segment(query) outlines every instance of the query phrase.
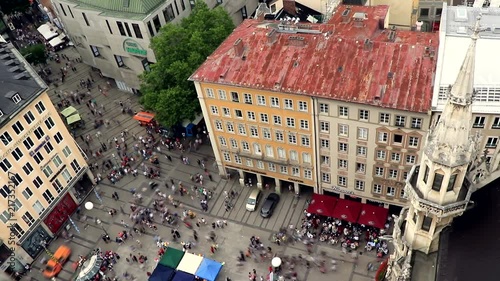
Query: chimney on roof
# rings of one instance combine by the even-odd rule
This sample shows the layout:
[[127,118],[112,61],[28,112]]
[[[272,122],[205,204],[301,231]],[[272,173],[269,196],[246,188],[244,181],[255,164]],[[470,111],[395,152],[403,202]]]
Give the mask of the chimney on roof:
[[287,39],[289,40],[289,45],[300,47],[302,47],[306,45],[305,38],[300,36],[291,36]]
[[346,23],[349,22],[349,16],[351,9],[350,7],[346,7],[346,8],[342,13],[341,17],[342,19],[342,23]]
[[396,26],[392,26],[389,33],[388,38],[389,41],[391,42],[395,42],[396,36]]
[[424,57],[428,57],[433,58],[435,56],[435,52],[434,48],[430,47],[425,47]]
[[270,44],[272,44],[276,42],[277,38],[277,31],[274,29],[271,30],[271,31],[267,33],[267,42]]
[[295,0],[283,0],[283,10],[287,13],[293,16],[297,15],[296,4]]
[[364,44],[364,51],[365,49],[367,51],[372,50],[373,45],[373,41],[372,41],[369,39],[365,39]]
[[363,27],[365,26],[364,22],[367,18],[367,14],[365,13],[359,12],[355,12],[353,16],[354,20],[354,26],[359,27]]
[[421,31],[423,25],[423,21],[417,21],[416,24],[416,31]]
[[233,46],[233,47],[235,54],[236,57],[243,57],[244,49],[244,44],[241,38],[240,38],[236,40]]

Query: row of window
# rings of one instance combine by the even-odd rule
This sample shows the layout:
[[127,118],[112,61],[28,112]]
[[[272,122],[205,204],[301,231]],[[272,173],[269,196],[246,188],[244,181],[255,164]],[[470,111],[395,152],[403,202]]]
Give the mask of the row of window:
[[385,178],[398,181],[401,174],[401,180],[406,180],[408,176],[408,171],[402,171],[398,169],[388,169],[384,167],[382,167],[377,166],[374,170],[374,176],[377,177]]
[[[311,142],[310,135],[299,135],[299,137],[296,133],[290,132],[286,133],[281,130],[272,130],[268,128],[261,128],[261,130],[256,126],[249,126],[248,135],[247,130],[247,126],[243,124],[236,124],[239,135],[245,136],[250,135],[251,137],[260,138],[262,135],[262,139],[269,140],[273,139],[273,131],[274,133],[274,140],[280,142],[285,142],[285,133],[287,138],[287,142],[290,144],[298,144],[298,138],[301,145],[309,147]],[[231,122],[226,122],[226,132],[235,133],[235,125]],[[223,131],[222,122],[216,120],[215,123],[216,129],[219,131]],[[223,137],[219,137],[220,142],[223,146],[227,146],[227,140]]]
[[[223,157],[225,162],[233,162],[237,164],[243,165],[243,162],[245,162],[245,165],[249,167],[257,167],[258,169],[267,170],[272,172],[276,172],[278,171],[283,174],[291,175],[297,177],[303,177],[306,179],[312,179],[312,170],[308,169],[302,169],[298,167],[293,167],[289,170],[288,166],[282,165],[277,165],[273,163],[265,163],[259,160],[256,161],[250,158],[244,158],[236,154],[233,155],[233,158],[231,158],[231,154],[228,152],[223,152]],[[255,166],[253,165],[255,161]]]
[[[16,135],[20,135],[25,130],[25,126],[29,127],[36,119],[35,115],[31,111],[27,111],[23,116],[24,121],[23,123],[21,119],[15,122],[11,127]],[[0,139],[5,146],[9,145],[13,140],[11,134],[7,131],[3,132],[5,133],[0,134]],[[39,114],[42,114],[46,109],[43,103],[40,101],[34,106]],[[55,124],[51,117],[50,117],[45,120],[45,124],[49,130],[55,126]],[[44,135],[43,129],[39,126],[34,132],[35,136],[39,139]]]
[[[164,9],[162,13],[163,13],[164,23],[166,24],[175,19],[176,15],[174,12],[174,7],[175,5],[175,10],[178,16],[180,14],[179,9],[177,2],[178,1],[180,2],[180,4],[182,11],[185,11],[186,7],[184,0],[180,0],[174,0],[174,5],[170,4]],[[161,19],[160,21],[159,15],[156,15],[152,20],[147,22],[147,25],[149,33],[151,37],[155,36],[155,34],[154,30],[155,30],[157,34],[160,30],[162,26]],[[189,2],[191,6],[191,8],[193,8],[195,3],[194,0],[189,0]],[[154,29],[153,31],[153,27],[154,25]]]
[[[486,117],[484,116],[476,116],[474,119],[473,127],[476,128],[485,128],[486,121]],[[491,125],[491,129],[500,129],[500,117],[495,117]]]
[[[20,147],[16,147],[11,153],[11,154],[14,159],[14,160],[19,161],[24,157],[24,154]],[[37,151],[37,152],[31,155],[35,160],[37,164],[40,164],[44,159],[43,154],[42,156],[41,151]],[[23,142],[23,143],[27,150],[34,146],[34,142],[32,141],[31,137],[27,137]],[[54,139],[58,145],[59,144],[63,141],[63,138],[59,131],[54,135]],[[39,139],[45,135],[45,134],[41,128],[40,127],[35,130],[35,135],[37,135],[38,140]],[[48,141],[44,146],[45,152],[50,153],[53,149],[53,148],[52,144]],[[36,132],[38,131],[39,137]],[[5,158],[4,161],[6,160]]]
[[[252,153],[259,156],[263,154],[267,157],[271,158],[275,158],[275,154],[279,159],[289,159],[295,162],[299,162],[299,154],[296,150],[291,150],[287,153],[286,149],[279,147],[275,149],[272,145],[266,145],[263,151],[261,144],[257,143],[253,143],[251,147],[249,142],[245,141],[241,141],[241,146],[242,152]],[[311,154],[304,152],[302,154],[302,163],[311,164]],[[239,143],[234,139],[230,139],[229,142],[230,147],[234,149],[239,149]],[[219,137],[220,145],[227,147],[228,143],[224,137]]]
[[[24,181],[22,177],[16,172],[11,178],[16,187],[20,186]],[[2,188],[0,188],[0,194],[3,198],[7,198],[11,191],[10,190],[7,184],[4,184]],[[73,177],[67,169],[65,169],[60,173],[66,182],[71,181]],[[76,160],[73,160],[70,165],[75,173],[78,173],[82,168]],[[41,187],[44,183],[42,179],[37,175],[33,181],[33,184],[37,189]],[[64,188],[59,181],[60,180],[55,179],[52,183],[53,187],[59,192]],[[23,195],[24,195],[26,199],[29,199],[33,193],[32,194],[31,190],[28,188],[23,191]],[[52,170],[47,171],[47,166],[43,168],[44,174],[48,177],[52,175]],[[58,162],[57,165],[61,166],[62,162]],[[57,157],[59,161],[61,161],[58,155],[54,159]],[[51,203],[53,201],[48,200],[48,203]]]
[[[286,117],[283,121],[281,115],[272,115],[272,124],[279,126],[283,125],[284,122],[287,127],[295,128],[298,125],[301,129],[305,130],[309,130],[309,121],[304,119],[300,119],[297,123],[295,118],[291,117]],[[270,124],[270,116],[266,113],[259,113],[257,119],[257,114],[253,111],[246,111],[246,120],[255,122],[259,121],[262,123]],[[243,111],[239,109],[234,110],[235,117],[239,119],[244,120],[244,116]],[[231,113],[230,109],[226,107],[222,107],[222,115],[225,117],[231,117]],[[218,106],[210,106],[211,113],[214,115],[220,115]],[[216,120],[216,127],[218,130],[222,130],[222,124],[220,120]]]
[[[475,87],[474,90],[475,90],[474,101],[475,103],[480,102],[500,102],[500,87]],[[440,103],[440,104],[444,104],[448,98],[449,86],[442,86],[439,88],[438,99],[440,101],[445,101]]]
[[[379,113],[378,119],[378,123],[385,125],[392,125],[398,127],[408,127],[415,129],[421,129],[423,124],[423,119],[415,117],[409,117],[401,115],[395,115],[393,116],[389,113]],[[370,114],[369,110],[363,109],[359,109],[357,119],[361,121],[370,121]],[[349,118],[350,111],[348,107],[344,106],[338,106],[338,117],[345,118]],[[320,103],[319,108],[320,114],[330,115],[330,104]]]
[[[396,195],[397,188],[388,186],[385,189],[385,193],[383,186],[379,184],[374,184],[373,187],[372,192],[376,194],[384,194],[390,197],[395,197]],[[354,189],[360,191],[365,191],[365,181],[355,179]],[[347,187],[348,183],[348,178],[344,176],[338,176],[337,181],[337,185],[343,187]],[[321,173],[321,179],[323,183],[331,184],[331,177],[330,173]],[[407,198],[406,194],[403,187],[400,190],[399,198]]]
[[[413,165],[417,163],[417,155],[411,154],[404,154],[397,152],[390,152],[390,162],[395,163],[400,163],[402,159],[405,159],[404,165]],[[356,157],[367,157],[367,147],[361,146],[356,146]],[[376,160],[387,161],[387,152],[384,150],[377,150]],[[338,168],[344,170],[348,169],[348,160],[342,159],[338,159]],[[331,162],[330,161],[330,156],[321,155],[321,165],[330,166]],[[364,164],[360,163],[356,163],[356,167]],[[360,170],[364,171],[366,169],[358,169],[357,167],[356,171]]]
[[[374,184],[372,190],[373,193],[375,194],[384,195],[390,197],[395,197],[397,192],[397,188],[395,187],[388,186],[384,188],[384,186],[380,184]],[[404,189],[405,188],[400,188],[399,191],[399,198],[402,199],[406,199],[407,197],[407,195]]]
[[[239,102],[243,102],[246,104],[254,104],[254,101],[258,105],[263,106],[267,106],[268,102],[265,95],[256,95],[256,102],[254,99],[254,95],[250,93],[243,93],[243,99],[240,98],[240,93],[232,91],[230,93],[229,100],[227,95],[225,90],[220,90],[220,88],[217,92],[218,98],[221,100],[228,100],[239,103]],[[294,100],[290,99],[283,98],[281,103],[280,98],[276,97],[269,97],[269,104],[271,107],[287,109],[292,110],[297,110],[303,112],[308,112],[308,101],[297,101],[297,104],[294,104]],[[213,89],[207,88],[205,90],[207,98],[216,98],[215,94]]]

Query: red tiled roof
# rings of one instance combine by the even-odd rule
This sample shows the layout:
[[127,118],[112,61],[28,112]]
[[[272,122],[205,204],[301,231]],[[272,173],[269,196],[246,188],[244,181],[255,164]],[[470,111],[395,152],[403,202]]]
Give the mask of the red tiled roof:
[[[395,31],[394,40],[389,40],[390,30],[372,29],[372,23],[380,21],[367,12],[367,18],[361,27],[354,25],[360,23],[352,20],[348,23],[335,22],[338,18],[334,16],[328,24],[313,24],[308,26],[309,33],[300,33],[270,32],[277,27],[279,22],[260,22],[256,20],[247,20],[240,25],[198,69],[189,79],[193,81],[238,86],[257,89],[304,95],[424,113],[430,110],[432,94],[432,83],[436,66],[438,35],[431,33],[404,31]],[[269,34],[276,34],[274,41]],[[311,34],[314,30],[321,33]],[[340,9],[336,15],[342,15]],[[369,25],[371,30],[365,30]],[[369,44],[364,42],[369,38]]]

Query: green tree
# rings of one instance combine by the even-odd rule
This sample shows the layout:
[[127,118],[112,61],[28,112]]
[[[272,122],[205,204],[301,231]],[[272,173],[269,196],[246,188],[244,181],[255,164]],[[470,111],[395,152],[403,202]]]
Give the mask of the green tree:
[[151,66],[151,72],[144,72],[141,76],[142,81],[141,90],[142,94],[141,101],[145,108],[156,112],[156,118],[161,124],[169,127],[179,123],[186,119],[193,120],[197,114],[201,112],[194,84],[187,79],[224,40],[234,30],[234,25],[227,12],[220,7],[210,10],[204,1],[197,1],[192,13],[178,24],[168,24],[163,26],[159,34],[151,40],[151,47],[156,55],[157,63]]
[[20,50],[21,53],[30,64],[36,65],[41,64],[45,64],[47,59],[47,55],[45,46],[42,44],[34,44],[36,45],[31,45],[24,48]]

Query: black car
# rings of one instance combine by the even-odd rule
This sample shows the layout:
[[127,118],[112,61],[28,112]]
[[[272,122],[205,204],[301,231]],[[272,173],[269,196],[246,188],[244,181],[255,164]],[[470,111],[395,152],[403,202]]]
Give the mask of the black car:
[[270,217],[272,214],[280,199],[280,197],[279,195],[275,193],[270,193],[272,194],[269,194],[262,205],[261,212],[260,210],[260,215],[265,218]]

